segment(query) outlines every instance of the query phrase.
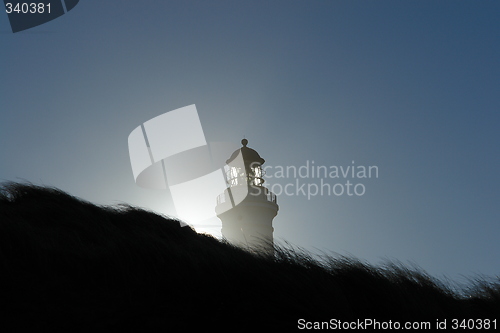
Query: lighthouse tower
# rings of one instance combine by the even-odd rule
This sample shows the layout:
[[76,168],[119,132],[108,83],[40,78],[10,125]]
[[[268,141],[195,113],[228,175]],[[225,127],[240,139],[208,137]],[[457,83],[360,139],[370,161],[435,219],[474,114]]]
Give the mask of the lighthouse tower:
[[262,166],[265,162],[255,150],[247,147],[248,140],[243,139],[241,148],[235,151],[227,161],[226,173],[227,187],[224,192],[217,197],[216,214],[222,222],[222,236],[230,242],[236,245],[254,250],[261,250],[268,253],[273,253],[273,233],[274,229],[272,225],[273,218],[277,215],[278,208],[276,195],[263,186],[264,180]]

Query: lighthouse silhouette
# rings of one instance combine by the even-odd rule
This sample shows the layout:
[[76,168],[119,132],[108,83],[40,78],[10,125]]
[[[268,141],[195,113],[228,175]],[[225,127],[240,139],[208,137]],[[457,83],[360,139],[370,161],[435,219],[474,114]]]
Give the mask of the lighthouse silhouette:
[[224,239],[238,246],[254,251],[270,254],[274,253],[273,233],[274,229],[272,223],[274,218],[277,214],[279,208],[276,195],[263,186],[264,181],[262,166],[265,162],[255,150],[247,147],[248,139],[242,139],[242,148],[235,150],[226,163],[226,176],[227,188],[217,197],[216,214],[222,222],[222,235]]

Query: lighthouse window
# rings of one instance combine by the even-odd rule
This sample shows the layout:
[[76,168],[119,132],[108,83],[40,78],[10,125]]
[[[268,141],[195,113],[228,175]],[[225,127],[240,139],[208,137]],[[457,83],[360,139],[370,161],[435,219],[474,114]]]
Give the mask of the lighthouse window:
[[240,185],[244,184],[245,176],[245,172],[239,167],[230,167],[228,172],[227,175],[227,180],[229,185],[232,186]]
[[261,186],[263,182],[263,177],[262,179],[263,173],[262,169],[260,165],[255,165],[257,166],[252,166],[252,173],[251,178],[252,176],[252,181],[253,185],[260,186]]
[[258,167],[254,167],[253,170],[255,177],[257,177],[261,178],[262,176],[262,170],[260,166],[256,166]]

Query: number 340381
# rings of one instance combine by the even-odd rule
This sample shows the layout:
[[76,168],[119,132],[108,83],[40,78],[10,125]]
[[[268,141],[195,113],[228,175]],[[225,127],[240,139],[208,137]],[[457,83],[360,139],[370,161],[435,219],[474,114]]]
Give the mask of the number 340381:
[[41,14],[46,12],[50,14],[51,7],[50,9],[51,4],[50,3],[46,4],[42,3],[18,3],[14,5],[11,3],[6,3],[6,10],[7,14],[13,13],[21,13],[25,14],[29,13],[33,14],[37,13]]

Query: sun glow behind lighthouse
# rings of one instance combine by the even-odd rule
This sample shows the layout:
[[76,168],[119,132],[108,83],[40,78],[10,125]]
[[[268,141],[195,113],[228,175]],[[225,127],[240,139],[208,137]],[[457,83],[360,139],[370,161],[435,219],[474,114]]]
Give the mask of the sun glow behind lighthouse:
[[[225,171],[224,164],[225,158],[234,148],[235,144],[220,142],[207,142],[205,137],[195,104],[167,112],[147,121],[133,130],[128,139],[130,159],[135,182],[140,186],[148,188],[169,189],[176,212],[178,218],[190,224],[199,225],[215,216],[215,201],[217,197],[226,187]],[[236,167],[243,166],[242,155],[235,155],[230,158]]]

